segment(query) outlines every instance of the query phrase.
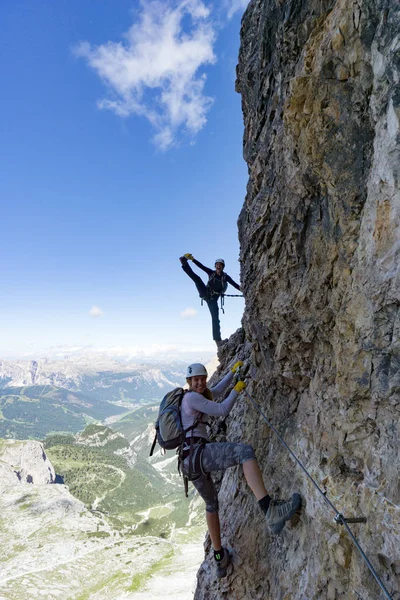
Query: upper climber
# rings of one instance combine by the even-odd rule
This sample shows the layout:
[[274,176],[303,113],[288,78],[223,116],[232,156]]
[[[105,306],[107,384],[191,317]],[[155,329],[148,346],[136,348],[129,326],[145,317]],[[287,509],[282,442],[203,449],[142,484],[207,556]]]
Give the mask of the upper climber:
[[[212,328],[213,338],[219,348],[222,343],[219,317],[218,298],[226,292],[229,283],[239,291],[241,291],[240,287],[229,275],[224,272],[225,263],[222,258],[217,258],[215,262],[215,268],[214,270],[207,267],[194,258],[192,254],[188,253],[180,257],[182,268],[185,272],[194,282],[201,298],[206,301],[212,317]],[[192,260],[195,265],[207,273],[209,278],[206,286],[199,275],[195,274],[188,263],[188,260]]]

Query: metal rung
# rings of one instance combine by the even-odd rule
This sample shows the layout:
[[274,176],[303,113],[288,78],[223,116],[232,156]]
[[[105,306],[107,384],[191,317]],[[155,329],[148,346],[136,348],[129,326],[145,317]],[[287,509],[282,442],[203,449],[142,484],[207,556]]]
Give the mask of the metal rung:
[[338,513],[334,518],[334,521],[339,524],[343,524],[344,522],[349,523],[366,523],[368,518],[364,517],[359,517],[347,518],[342,515],[342,514]]

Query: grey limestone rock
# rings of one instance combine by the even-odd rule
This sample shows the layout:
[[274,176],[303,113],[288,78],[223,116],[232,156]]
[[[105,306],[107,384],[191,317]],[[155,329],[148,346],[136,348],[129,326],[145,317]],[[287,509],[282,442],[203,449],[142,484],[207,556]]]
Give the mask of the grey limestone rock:
[[47,484],[54,483],[55,479],[55,471],[44,450],[43,444],[37,441],[0,440],[0,490],[6,485],[15,485],[15,483],[42,484]]
[[[242,97],[244,120],[244,155],[249,171],[247,193],[238,223],[241,248],[241,281],[247,303],[243,323],[245,340],[238,350],[251,366],[252,383],[247,388],[340,511],[347,516],[367,516],[367,523],[351,527],[393,598],[400,599],[400,341],[400,189],[400,3],[385,0],[252,0],[243,16],[236,86]],[[197,600],[237,599],[290,600],[378,598],[384,597],[345,530],[333,522],[334,515],[252,407],[243,399],[235,407],[226,432],[230,439],[242,439],[254,445],[269,491],[284,496],[298,490],[304,498],[303,514],[297,526],[285,528],[279,539],[270,535],[239,469],[227,471],[221,482],[220,498],[223,541],[234,551],[233,569],[226,579],[217,583],[208,557],[198,574]],[[234,343],[221,357],[223,370],[234,357]]]

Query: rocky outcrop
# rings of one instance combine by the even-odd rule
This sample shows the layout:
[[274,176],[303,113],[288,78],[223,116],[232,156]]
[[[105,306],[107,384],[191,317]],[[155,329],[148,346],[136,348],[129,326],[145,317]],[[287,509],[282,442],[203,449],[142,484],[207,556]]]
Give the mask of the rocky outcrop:
[[[134,534],[134,527],[124,524],[115,514],[111,516],[97,510],[88,510],[82,502],[72,496],[66,485],[52,485],[47,470],[50,464],[43,454],[42,443],[28,441],[0,440],[0,598],[10,600],[26,598],[30,600],[76,598],[111,600],[118,598],[135,599],[139,597],[187,599],[199,560],[199,546],[190,542],[187,529],[174,528],[172,539]],[[33,481],[29,485],[26,480],[30,475]],[[16,469],[20,474],[20,480],[15,473]]]
[[15,485],[15,483],[44,484],[54,483],[56,477],[54,469],[46,454],[42,443],[35,441],[0,440],[0,473],[1,489],[6,483],[9,485]]
[[[399,450],[400,380],[400,213],[399,54],[400,6],[388,0],[287,0],[252,0],[243,18],[236,89],[241,93],[245,124],[244,155],[249,171],[247,194],[239,220],[243,290],[246,298],[243,341],[236,339],[222,356],[222,370],[236,354],[249,362],[252,381],[247,388],[338,509],[346,516],[367,516],[367,523],[351,527],[393,598],[400,599],[400,454]],[[333,522],[333,514],[251,405],[241,399],[228,422],[228,437],[254,443],[269,491],[285,496],[298,489],[305,499],[301,521],[275,539],[268,532],[239,469],[228,471],[221,482],[220,500],[224,542],[234,550],[234,567],[225,581],[217,582],[208,560],[200,570],[196,599],[328,600],[384,597],[345,530]]]
[[129,447],[129,444],[122,434],[118,432],[115,432],[110,428],[103,425],[91,424],[86,427],[84,431],[75,435],[75,442],[78,444],[90,447],[99,447],[106,448],[110,450],[115,450]]

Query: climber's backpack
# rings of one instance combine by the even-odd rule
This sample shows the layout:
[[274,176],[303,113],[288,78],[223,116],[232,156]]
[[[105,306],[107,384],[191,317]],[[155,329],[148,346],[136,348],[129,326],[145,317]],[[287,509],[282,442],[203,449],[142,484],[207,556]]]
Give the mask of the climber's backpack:
[[185,430],[183,427],[181,417],[181,406],[184,393],[183,388],[177,388],[167,393],[162,400],[160,405],[158,417],[155,424],[156,434],[150,452],[150,456],[152,456],[157,441],[163,450],[169,450],[179,448],[183,443],[187,432],[196,427],[198,423],[198,419],[196,419],[194,424]]

